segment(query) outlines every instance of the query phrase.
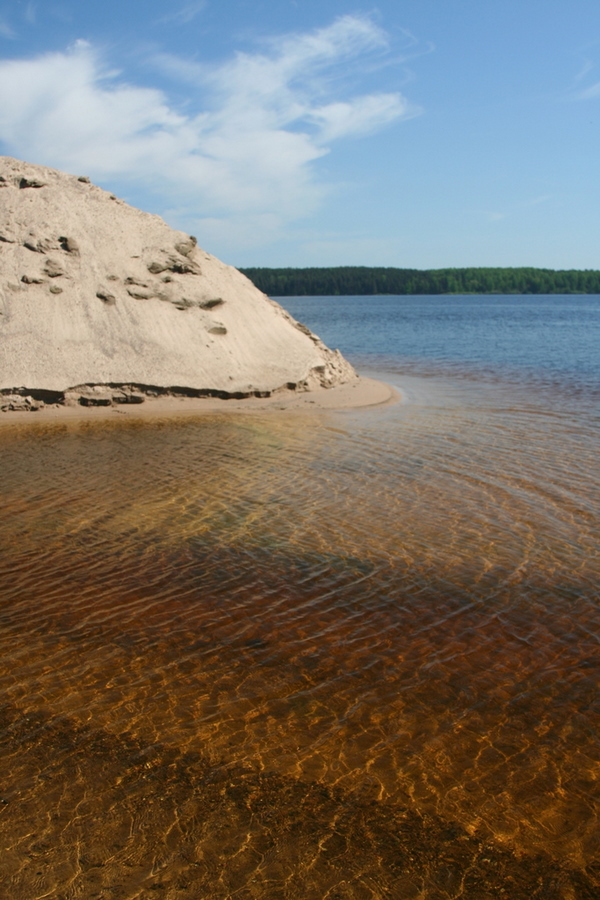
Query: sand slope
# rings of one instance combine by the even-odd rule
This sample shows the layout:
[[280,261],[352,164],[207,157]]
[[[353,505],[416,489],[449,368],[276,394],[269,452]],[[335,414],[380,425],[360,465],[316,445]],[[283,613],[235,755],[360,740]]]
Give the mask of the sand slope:
[[245,394],[268,392],[287,386],[308,390],[351,382],[356,376],[351,366],[256,288],[241,273],[200,249],[189,235],[170,229],[160,217],[137,210],[83,178],[0,156],[0,390],[18,389],[62,391],[84,384],[139,385]]

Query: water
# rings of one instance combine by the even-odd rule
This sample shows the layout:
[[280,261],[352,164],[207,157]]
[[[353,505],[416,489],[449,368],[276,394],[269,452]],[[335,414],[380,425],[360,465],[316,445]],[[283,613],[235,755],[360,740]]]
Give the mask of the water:
[[455,373],[512,375],[519,381],[524,377],[537,380],[554,378],[596,392],[600,383],[600,295],[512,296],[436,296],[312,297],[284,298],[281,302],[297,317],[304,317],[318,329],[325,343],[339,341],[348,355],[379,366],[383,360],[392,364],[399,359],[422,371],[425,362],[429,372],[432,367],[453,367]]
[[600,893],[599,509],[598,463],[599,426],[598,298],[285,298],[286,307],[362,368],[402,388],[406,403],[359,411],[211,415],[191,421],[11,427],[0,434],[3,511],[0,527],[0,782],[1,895],[19,900],[38,898],[432,898],[597,898]]

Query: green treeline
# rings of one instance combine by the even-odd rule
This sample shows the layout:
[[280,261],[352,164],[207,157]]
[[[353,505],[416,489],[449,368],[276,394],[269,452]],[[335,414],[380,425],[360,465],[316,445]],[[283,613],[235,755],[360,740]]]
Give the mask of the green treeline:
[[600,270],[559,270],[528,268],[456,268],[425,270],[376,267],[342,266],[325,268],[245,268],[240,270],[261,290],[271,296],[406,294],[483,294],[487,293],[510,294],[566,294],[571,293],[600,294]]

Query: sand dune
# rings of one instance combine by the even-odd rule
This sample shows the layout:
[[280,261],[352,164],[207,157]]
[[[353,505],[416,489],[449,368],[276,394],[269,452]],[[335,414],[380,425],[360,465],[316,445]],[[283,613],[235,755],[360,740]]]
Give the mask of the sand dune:
[[282,388],[311,392],[355,381],[356,373],[339,352],[328,349],[317,337],[261,292],[241,273],[202,250],[192,236],[172,230],[160,217],[143,212],[90,183],[89,179],[0,156],[0,385],[4,406],[28,403],[32,407],[41,400],[96,405],[141,401],[148,390],[224,396],[266,396]]

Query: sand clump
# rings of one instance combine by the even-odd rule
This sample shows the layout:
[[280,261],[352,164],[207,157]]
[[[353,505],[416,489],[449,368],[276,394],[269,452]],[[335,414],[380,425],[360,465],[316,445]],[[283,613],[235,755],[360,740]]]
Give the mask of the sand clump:
[[266,397],[280,390],[308,392],[354,383],[358,378],[349,363],[254,286],[243,274],[202,250],[192,236],[171,229],[160,217],[142,212],[91,183],[87,176],[76,176],[0,156],[0,409],[33,411],[45,402],[91,406],[139,404],[148,396],[172,394],[229,398]]

